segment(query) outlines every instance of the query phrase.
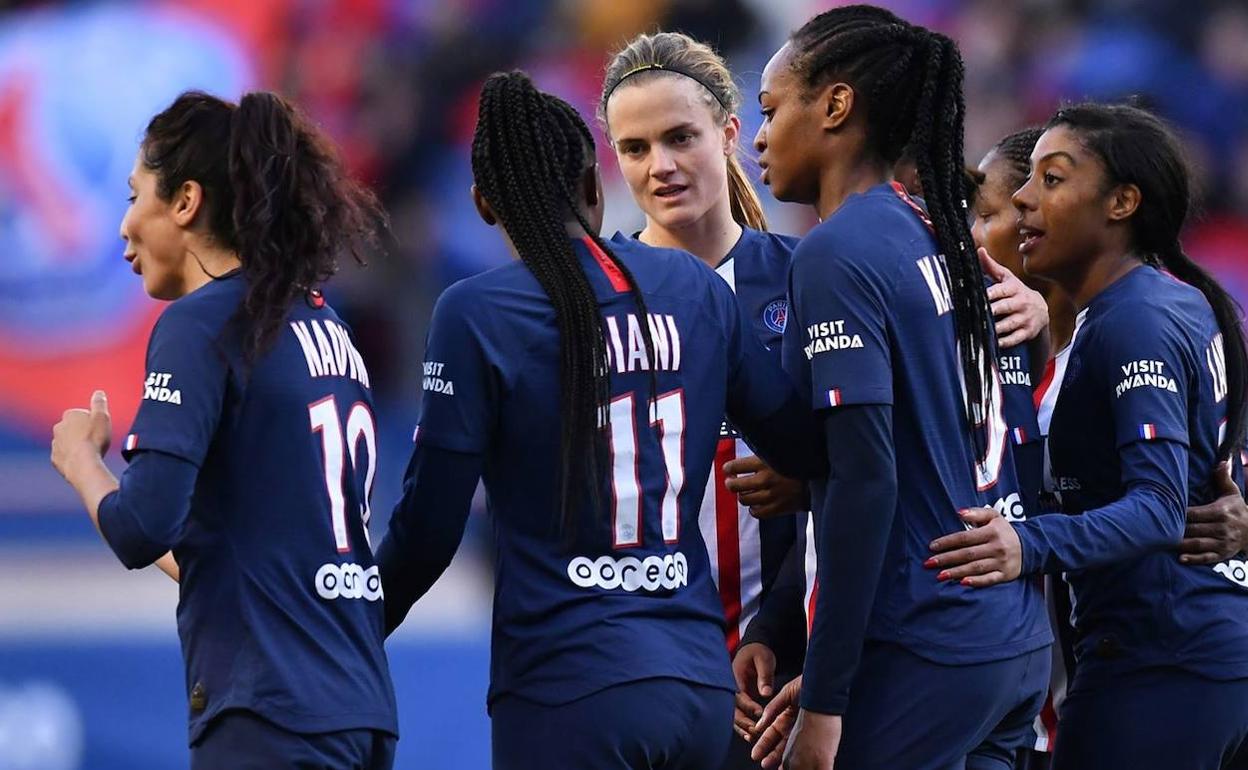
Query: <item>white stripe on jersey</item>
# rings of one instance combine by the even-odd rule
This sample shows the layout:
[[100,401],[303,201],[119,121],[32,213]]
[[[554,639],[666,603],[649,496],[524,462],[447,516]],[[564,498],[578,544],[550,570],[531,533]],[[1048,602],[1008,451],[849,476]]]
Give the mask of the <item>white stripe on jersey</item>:
[[715,504],[718,493],[716,469],[714,467],[709,475],[699,514],[698,523],[708,553],[712,579],[717,589],[719,585],[719,575],[720,569],[718,547],[718,533]]
[[[738,628],[740,637],[744,636],[747,627],[757,613],[761,603],[762,585],[762,566],[761,539],[759,521],[751,515],[748,507],[738,504],[738,533],[740,574],[741,612]],[[743,440],[736,439],[736,456],[739,458],[752,456],[752,452]]]
[[[1084,322],[1087,313],[1086,309],[1078,314],[1071,341],[1053,359],[1054,373],[1038,396],[1037,418],[1041,435],[1044,439],[1043,472],[1043,481],[1046,492],[1054,492],[1057,488],[1053,477],[1047,439],[1053,414],[1064,379],[1074,342]],[[1068,681],[1061,641],[1052,644],[1052,669],[1049,691],[1044,710],[1036,716],[1033,725],[1035,736],[1034,750],[1041,752],[1051,752],[1050,733],[1044,721],[1046,717],[1051,720],[1059,718],[1061,707],[1066,695]],[[1045,576],[1046,604],[1053,628],[1058,628],[1057,609],[1053,598],[1056,591],[1069,590],[1064,580],[1056,576]],[[1050,705],[1053,713],[1045,714]]]
[[817,569],[817,556],[815,547],[814,524],[814,515],[808,515],[805,529],[805,556],[804,560],[805,586],[803,598],[803,608],[806,615],[806,626],[808,634],[813,622],[813,615],[812,596],[816,585]]
[[731,259],[719,265],[715,270],[720,276],[736,294],[735,275],[735,259]]

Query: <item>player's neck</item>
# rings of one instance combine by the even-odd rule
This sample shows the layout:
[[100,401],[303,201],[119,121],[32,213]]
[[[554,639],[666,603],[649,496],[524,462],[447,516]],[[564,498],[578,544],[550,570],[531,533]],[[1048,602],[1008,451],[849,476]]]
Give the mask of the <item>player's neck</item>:
[[187,247],[187,255],[184,261],[184,274],[183,278],[184,294],[190,294],[210,282],[227,274],[241,266],[241,261],[236,253],[231,250],[200,244]]
[[644,243],[651,246],[682,249],[691,253],[713,269],[717,267],[740,239],[743,229],[732,217],[730,205],[717,206],[700,219],[679,228],[667,228],[649,218],[638,238]]
[[820,175],[819,196],[814,205],[820,221],[826,220],[833,213],[852,195],[864,192],[872,187],[890,181],[892,177],[891,166],[878,160],[842,156],[831,159]]
[[1144,264],[1135,254],[1127,250],[1115,250],[1095,257],[1084,263],[1083,269],[1066,276],[1057,277],[1057,282],[1071,299],[1077,311],[1082,311],[1102,292],[1125,275]]

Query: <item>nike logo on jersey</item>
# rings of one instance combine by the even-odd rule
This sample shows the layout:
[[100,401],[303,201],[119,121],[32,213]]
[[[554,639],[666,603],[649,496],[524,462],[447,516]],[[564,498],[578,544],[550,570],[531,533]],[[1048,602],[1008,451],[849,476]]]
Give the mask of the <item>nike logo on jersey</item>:
[[305,358],[310,376],[314,378],[330,376],[351,378],[367,388],[371,388],[368,375],[361,356],[346,329],[333,321],[315,319],[310,321],[294,321],[289,324],[298,340]]
[[1176,381],[1165,373],[1165,363],[1160,360],[1146,360],[1133,361],[1121,366],[1122,373],[1124,377],[1116,387],[1116,397],[1120,398],[1130,390],[1141,387],[1152,387],[1174,393],[1178,393]]
[[654,362],[650,361],[646,354],[645,338],[638,315],[629,313],[621,316],[614,315],[605,317],[608,359],[608,367],[621,374],[629,372],[648,371],[653,367],[656,371],[679,371],[681,359],[681,338],[674,317],[668,314],[649,314],[648,323],[654,350]]
[[180,405],[182,401],[180,389],[169,387],[173,376],[169,373],[151,372],[147,375],[144,385],[144,395],[142,399]]

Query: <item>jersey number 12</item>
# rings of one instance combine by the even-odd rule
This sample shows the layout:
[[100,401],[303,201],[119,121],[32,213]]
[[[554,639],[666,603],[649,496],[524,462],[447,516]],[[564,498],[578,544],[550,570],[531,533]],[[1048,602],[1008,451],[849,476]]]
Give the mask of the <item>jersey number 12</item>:
[[346,518],[345,471],[345,456],[348,449],[353,470],[358,471],[358,448],[361,438],[366,446],[368,463],[365,473],[364,495],[360,510],[366,542],[368,542],[368,526],[371,515],[369,506],[376,465],[376,433],[374,419],[367,405],[363,402],[355,401],[348,413],[345,429],[340,421],[338,408],[334,396],[329,396],[308,406],[312,433],[321,433],[324,478],[331,508],[331,526],[338,553],[348,553],[351,549]]

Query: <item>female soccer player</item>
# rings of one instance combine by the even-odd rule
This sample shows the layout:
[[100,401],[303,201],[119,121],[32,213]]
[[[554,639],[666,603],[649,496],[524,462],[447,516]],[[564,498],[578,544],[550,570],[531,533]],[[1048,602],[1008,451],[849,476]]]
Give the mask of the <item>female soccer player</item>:
[[1059,110],[1033,150],[1030,178],[1013,198],[1021,214],[1022,253],[1029,272],[1057,281],[1079,309],[1070,358],[1052,416],[1048,453],[1064,516],[1041,516],[1010,528],[972,510],[965,518],[980,528],[940,539],[933,545],[946,579],[986,587],[1038,572],[1064,572],[1074,594],[1077,668],[1062,714],[1054,767],[1218,768],[1248,737],[1248,586],[1243,555],[1212,565],[1181,565],[1174,552],[1183,533],[1186,501],[1207,502],[1215,495],[1206,480],[1216,464],[1244,444],[1246,353],[1238,308],[1222,287],[1184,254],[1178,239],[1190,205],[1188,173],[1174,135],[1155,117],[1132,106],[1085,104]]
[[[820,14],[797,31],[764,68],[760,98],[764,121],[755,139],[764,178],[778,199],[814,205],[822,221],[794,251],[790,289],[792,321],[784,337],[784,365],[805,389],[823,430],[831,470],[814,504],[820,586],[786,766],[794,768],[861,767],[1012,767],[1014,751],[1026,743],[1047,684],[1050,635],[1039,592],[1027,582],[991,594],[937,581],[921,567],[931,540],[959,524],[958,509],[988,505],[1009,513],[1019,491],[1004,420],[991,314],[964,207],[962,64],[953,41],[870,6],[848,6]],[[914,156],[927,205],[926,211],[891,181],[894,164],[907,146]],[[763,723],[788,705],[777,697]]]
[[[599,115],[636,202],[646,216],[645,227],[636,237],[645,244],[688,250],[716,271],[732,289],[753,330],[779,367],[780,340],[787,316],[787,272],[795,238],[767,232],[761,203],[738,158],[740,92],[722,58],[709,46],[680,33],[662,32],[637,36],[611,58],[605,75]],[[762,714],[757,699],[771,696],[776,674],[785,682],[800,672],[805,636],[801,621],[801,586],[785,595],[770,595],[770,589],[805,523],[788,514],[809,508],[805,484],[779,475],[763,464],[725,421],[699,518],[727,626],[727,643],[739,689],[737,721],[743,730]],[[792,609],[777,615],[798,621],[759,639],[757,627],[749,638],[746,631],[765,601],[790,602]],[[729,766],[749,765],[747,744],[735,741]]]
[[494,767],[718,768],[729,746],[734,686],[723,644],[722,618],[697,517],[724,414],[789,474],[810,474],[822,463],[787,378],[769,362],[726,284],[685,252],[647,247],[631,239],[601,241],[602,198],[591,134],[572,106],[538,90],[522,72],[492,75],[482,89],[473,146],[474,200],[485,223],[499,224],[519,261],[460,282],[444,292],[435,309],[427,347],[425,393],[405,490],[379,552],[389,628],[394,628],[445,568],[459,543],[477,480],[483,476],[498,540],[490,694]]
[[346,176],[327,141],[283,99],[268,93],[246,93],[237,105],[200,92],[186,92],[149,122],[129,182],[131,203],[121,224],[126,256],[150,296],[170,302],[151,333],[143,401],[122,452],[130,464],[119,483],[100,460],[109,446],[110,424],[104,393],[96,391],[89,410],[68,410],[54,429],[52,462],[81,496],[93,521],[124,565],[137,570],[172,550],[180,573],[179,632],[185,655],[192,768],[391,767],[396,733],[395,700],[384,653],[380,582],[367,538],[368,502],[376,460],[376,437],[368,375],[348,330],[315,287],[335,272],[338,254],[361,258],[383,216],[373,196]]

